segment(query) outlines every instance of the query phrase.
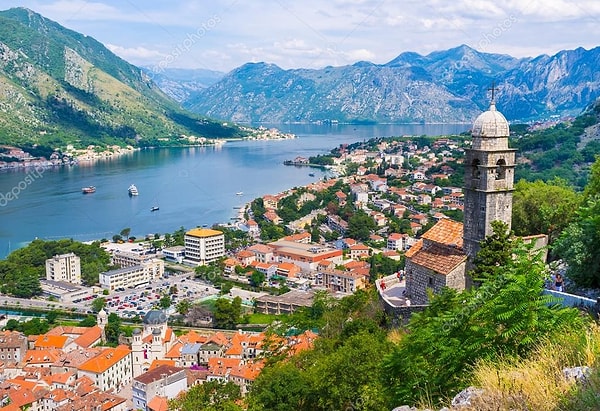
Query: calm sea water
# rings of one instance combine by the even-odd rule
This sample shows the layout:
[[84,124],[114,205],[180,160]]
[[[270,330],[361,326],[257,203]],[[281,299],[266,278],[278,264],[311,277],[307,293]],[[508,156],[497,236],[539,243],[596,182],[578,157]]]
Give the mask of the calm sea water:
[[[293,125],[279,127],[281,131],[295,133],[299,138],[280,141],[251,141],[229,142],[220,147],[142,150],[114,159],[70,167],[56,167],[37,172],[33,170],[0,172],[0,258],[36,238],[49,239],[71,238],[82,241],[112,237],[126,227],[131,228],[131,235],[142,237],[147,234],[171,232],[182,226],[187,229],[219,222],[229,222],[236,212],[234,208],[265,194],[275,194],[288,188],[304,185],[323,177],[324,172],[312,169],[284,166],[282,161],[299,156],[307,157],[328,152],[339,144],[350,143],[380,136],[417,135],[440,135],[464,132],[469,125],[394,125],[346,126]],[[134,183],[139,191],[139,197],[129,197],[126,189]],[[95,185],[98,190],[93,194],[82,195],[81,187]],[[7,200],[5,195],[10,192],[17,194],[13,200]],[[159,206],[159,211],[150,212],[152,206]]]

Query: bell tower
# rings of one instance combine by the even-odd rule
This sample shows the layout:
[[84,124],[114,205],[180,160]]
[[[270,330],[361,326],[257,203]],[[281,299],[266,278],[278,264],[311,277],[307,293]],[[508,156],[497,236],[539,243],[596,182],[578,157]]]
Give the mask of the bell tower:
[[472,261],[479,249],[479,242],[492,233],[491,222],[498,220],[503,221],[510,229],[512,213],[512,199],[514,188],[515,149],[508,148],[509,126],[507,120],[496,108],[494,98],[494,85],[491,89],[492,95],[489,109],[480,115],[475,121],[472,128],[472,147],[466,151],[464,185],[464,212],[463,247],[470,261]]

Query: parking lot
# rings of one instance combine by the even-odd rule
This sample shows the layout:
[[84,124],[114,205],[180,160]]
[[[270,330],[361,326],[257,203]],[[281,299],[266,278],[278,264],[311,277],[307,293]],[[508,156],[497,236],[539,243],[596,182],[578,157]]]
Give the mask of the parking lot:
[[200,300],[209,296],[217,295],[220,291],[211,285],[199,279],[194,279],[193,275],[186,273],[178,273],[180,274],[171,275],[153,283],[142,285],[132,289],[121,289],[105,297],[107,301],[105,310],[110,313],[115,313],[124,318],[132,318],[138,315],[143,316],[150,310],[154,308],[158,308],[159,300],[166,294],[170,296],[174,308],[178,302],[187,299],[191,302],[195,302]]

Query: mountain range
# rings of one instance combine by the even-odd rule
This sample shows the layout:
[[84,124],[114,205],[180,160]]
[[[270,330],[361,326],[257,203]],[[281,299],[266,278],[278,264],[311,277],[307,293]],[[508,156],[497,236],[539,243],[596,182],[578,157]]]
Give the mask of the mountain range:
[[164,145],[176,142],[181,135],[190,135],[210,137],[231,137],[241,133],[238,128],[188,112],[161,90],[144,71],[118,57],[95,39],[70,30],[26,8],[14,8],[0,12],[0,144],[62,146],[68,143],[83,146],[98,144]]
[[588,50],[582,48],[562,51],[552,56],[543,55],[532,58],[517,58],[506,55],[480,52],[465,45],[424,55],[406,51],[384,65],[362,61],[351,65],[318,69],[283,69],[273,64],[263,63],[247,63],[226,74],[213,84],[192,90],[184,97],[174,95],[168,88],[164,90],[190,110],[205,115],[240,122],[257,122],[276,123],[333,120],[343,122],[469,122],[488,106],[490,98],[489,88],[494,82],[497,88],[495,98],[498,106],[509,120],[538,119],[554,115],[571,115],[579,113],[600,94],[600,47]]

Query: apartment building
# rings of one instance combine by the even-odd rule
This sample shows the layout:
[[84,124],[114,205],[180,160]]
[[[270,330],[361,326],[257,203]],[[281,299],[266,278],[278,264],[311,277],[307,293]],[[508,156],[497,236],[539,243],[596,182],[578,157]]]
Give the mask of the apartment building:
[[65,282],[73,284],[81,284],[81,277],[80,258],[73,253],[57,255],[46,260],[46,280]]
[[217,230],[202,228],[198,228],[187,231],[184,238],[185,254],[184,263],[196,266],[201,265],[205,265],[217,260],[221,257],[225,255],[225,242],[223,232]]

